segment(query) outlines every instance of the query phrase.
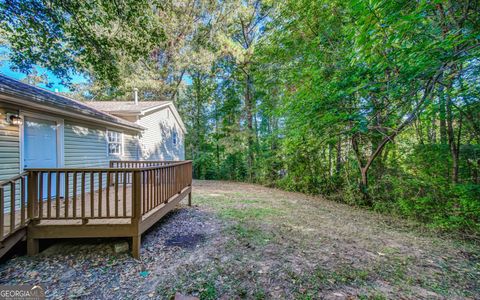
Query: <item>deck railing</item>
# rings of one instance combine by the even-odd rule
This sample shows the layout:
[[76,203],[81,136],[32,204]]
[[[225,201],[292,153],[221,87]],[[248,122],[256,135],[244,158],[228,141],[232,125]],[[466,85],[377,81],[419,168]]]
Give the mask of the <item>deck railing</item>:
[[128,186],[126,179],[132,177],[135,171],[131,169],[120,170],[112,168],[76,168],[74,169],[63,168],[59,169],[33,169],[29,170],[31,178],[35,183],[35,189],[29,197],[34,203],[35,211],[34,218],[40,220],[82,219],[80,220],[95,219],[127,218],[131,216],[131,201],[129,201],[132,191]]
[[38,240],[43,238],[132,236],[132,253],[135,258],[140,258],[141,234],[168,212],[187,195],[191,205],[192,161],[167,162],[163,161],[150,162],[124,161],[112,161],[109,168],[53,168],[31,169],[8,180],[0,182],[0,257],[21,240],[26,238],[28,254],[33,255],[39,252]]
[[0,242],[18,229],[26,226],[30,220],[81,220],[85,222],[91,219],[139,218],[159,206],[168,202],[169,199],[191,185],[192,179],[192,168],[191,161],[172,162],[160,161],[153,162],[149,161],[142,162],[132,161],[112,161],[109,168],[57,168],[31,169],[5,181],[0,181]]
[[191,161],[187,163],[172,163],[160,165],[152,167],[145,167],[145,169],[140,172],[140,182],[136,183],[141,186],[133,188],[141,192],[141,200],[142,198],[141,212],[142,216],[160,205],[167,203],[168,199],[181,192],[186,187],[191,185],[192,177]]
[[126,218],[139,219],[146,213],[165,203],[173,196],[179,193],[185,188],[191,185],[192,180],[191,167],[191,161],[171,162],[136,162],[130,161],[124,162],[112,161],[109,168],[88,168],[32,169],[28,170],[31,177],[36,184],[30,196],[33,200],[33,205],[35,209],[34,219],[39,220],[82,220],[86,222],[91,219],[103,219]]
[[178,163],[177,161],[129,161],[123,160],[125,161],[110,161],[110,168],[141,168],[146,167],[163,166]]
[[27,205],[26,188],[28,172],[24,172],[8,180],[0,182],[0,242],[4,239],[13,234],[17,230],[26,226],[28,222]]

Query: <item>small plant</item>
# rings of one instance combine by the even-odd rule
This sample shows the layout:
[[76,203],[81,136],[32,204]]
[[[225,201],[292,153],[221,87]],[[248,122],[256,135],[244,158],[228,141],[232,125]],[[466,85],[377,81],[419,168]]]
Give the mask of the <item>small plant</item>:
[[213,281],[207,281],[203,286],[199,295],[201,300],[213,300],[218,298],[218,294],[216,289],[215,284]]
[[274,238],[271,235],[257,227],[250,224],[240,223],[230,227],[230,231],[237,237],[241,240],[247,242],[257,245],[265,245]]

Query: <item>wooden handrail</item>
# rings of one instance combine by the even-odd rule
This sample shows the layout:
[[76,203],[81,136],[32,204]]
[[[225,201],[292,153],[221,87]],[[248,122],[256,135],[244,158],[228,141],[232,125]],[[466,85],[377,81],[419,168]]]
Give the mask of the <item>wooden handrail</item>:
[[[140,253],[141,233],[158,220],[188,194],[190,205],[192,177],[192,161],[138,161],[114,162],[108,168],[33,168],[11,178],[0,182],[0,248],[5,242],[15,243],[26,236],[28,251],[30,255],[38,253],[38,239],[48,236],[56,237],[60,236],[65,237],[98,235],[97,228],[106,228],[103,232],[109,232],[104,236],[114,236],[123,235],[132,236],[132,254],[138,258]],[[51,226],[62,226],[67,225],[64,231],[60,230],[53,234],[47,228]],[[122,226],[114,230],[107,226]],[[133,168],[128,164],[136,164]],[[51,220],[57,222],[42,222]]]
[[186,161],[181,161],[166,165],[146,167],[130,168],[112,168],[108,167],[102,168],[99,167],[95,168],[30,168],[26,169],[27,173],[31,171],[38,172],[94,172],[107,171],[111,172],[124,171],[139,171],[150,170],[160,168],[165,168],[178,165],[182,165],[191,163],[192,161],[188,160]]
[[1,181],[0,182],[0,187],[1,187],[19,179],[28,175],[28,171],[25,171],[20,174],[5,180]]
[[182,161],[148,161],[130,160],[111,160],[110,163],[163,163],[172,164],[178,162],[184,162]]
[[167,202],[174,196],[191,185],[191,177],[192,161],[182,161],[166,163],[140,161],[139,164],[159,164],[159,165],[130,168],[113,167],[105,168],[42,168],[28,169],[28,173],[33,179],[29,186],[29,217],[41,220],[82,219],[84,223],[90,219],[130,218],[137,221],[146,213]]
[[150,162],[146,161],[139,161],[141,167],[125,168],[119,167],[137,161],[113,162],[113,168],[33,168],[11,178],[0,182],[0,242],[23,228],[28,224],[35,224],[44,220],[81,220],[83,224],[87,224],[90,219],[131,219],[132,224],[139,224],[144,216],[163,206],[190,187],[192,183],[192,161],[177,161],[173,162],[159,161]]
[[30,182],[29,177],[30,176],[28,172],[22,172],[22,173],[6,180],[0,181],[0,241],[15,233],[18,230],[26,226],[28,223],[30,216],[28,212],[28,203],[26,195],[27,190],[26,185]]

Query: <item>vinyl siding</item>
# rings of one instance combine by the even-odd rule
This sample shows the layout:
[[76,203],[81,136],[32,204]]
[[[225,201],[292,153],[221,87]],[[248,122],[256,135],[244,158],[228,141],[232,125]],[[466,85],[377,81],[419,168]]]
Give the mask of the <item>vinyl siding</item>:
[[107,154],[106,130],[105,128],[82,124],[69,121],[65,121],[64,130],[64,161],[65,167],[73,168],[92,167],[108,167],[109,158]]
[[[137,138],[130,133],[123,132],[123,156],[109,156],[107,149],[107,141],[106,136],[107,128],[99,126],[87,125],[65,120],[64,137],[64,145],[65,167],[74,168],[103,167],[109,167],[109,160],[135,160],[137,155]],[[98,175],[95,175],[94,184],[96,191],[98,187]],[[86,180],[86,191],[90,190],[90,186],[88,178]],[[105,174],[103,177],[103,188],[105,187],[106,179]],[[77,187],[81,181],[81,177],[77,176]],[[72,194],[72,187],[69,187],[70,195]],[[120,132],[119,130],[111,129]]]
[[[109,160],[136,160],[138,155],[138,141],[136,132],[123,132],[124,149],[124,153],[121,157],[113,156],[108,156],[107,150],[106,131],[108,129],[102,126],[88,125],[71,120],[65,119],[64,124],[63,146],[64,166],[70,168],[109,167]],[[20,173],[20,127],[8,125],[5,120],[5,113],[18,113],[18,109],[0,105],[0,181],[8,179]],[[5,187],[5,205],[4,212],[10,212],[9,187]],[[85,188],[89,189],[88,180]],[[111,129],[121,132],[123,130]],[[72,190],[70,186],[70,195]],[[19,206],[18,202],[15,206]]]
[[124,142],[124,153],[122,158],[120,159],[125,160],[138,160],[139,146],[138,137],[127,133],[124,133],[124,138],[123,136]]
[[[13,126],[6,123],[6,113],[18,113],[18,110],[5,106],[0,106],[0,181],[6,180],[20,173],[20,142],[19,144],[20,133],[19,126]],[[10,184],[4,187],[4,213],[10,213]],[[19,199],[20,195],[20,191],[19,184],[15,185],[16,199]],[[20,200],[15,206],[17,211],[20,206]]]
[[7,107],[0,107],[0,181],[10,178],[19,174],[20,170],[20,153],[19,134],[20,136],[19,126],[14,126],[7,124],[5,119],[6,113],[18,112],[17,110],[13,110]]
[[[133,133],[123,132],[123,156],[108,156],[106,134],[107,128],[99,126],[87,125],[65,120],[64,137],[64,147],[65,167],[79,168],[84,167],[109,167],[109,160],[135,160],[137,157],[137,140]],[[110,129],[117,131],[122,132],[115,129]]]
[[[136,123],[146,128],[143,132],[140,138],[141,159],[148,160],[185,160],[184,145],[184,138],[183,133],[170,107],[168,107],[162,109],[140,117]],[[172,135],[175,130],[177,133],[177,144],[174,146]]]

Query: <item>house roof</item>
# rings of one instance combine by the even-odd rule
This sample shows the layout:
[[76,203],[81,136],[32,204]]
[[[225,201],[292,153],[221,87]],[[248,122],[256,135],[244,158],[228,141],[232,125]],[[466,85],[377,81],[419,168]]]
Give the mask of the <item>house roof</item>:
[[135,116],[148,114],[167,107],[170,107],[172,111],[174,116],[184,133],[186,133],[186,128],[181,118],[172,101],[140,101],[136,104],[132,101],[88,101],[87,104],[100,110],[105,111],[118,116],[135,115]]
[[110,124],[137,130],[145,129],[141,126],[136,124],[122,119],[76,100],[60,95],[38,87],[31,85],[22,82],[0,74],[0,96],[5,96],[1,99],[17,104],[22,102],[30,107],[37,107],[51,110],[63,115],[70,115],[81,119],[85,119],[102,123],[110,123]]
[[111,112],[122,113],[120,112],[139,114],[152,109],[162,106],[167,105],[173,103],[170,101],[138,101],[138,104],[136,104],[132,101],[88,101],[84,102],[91,106],[97,109],[107,112]]

